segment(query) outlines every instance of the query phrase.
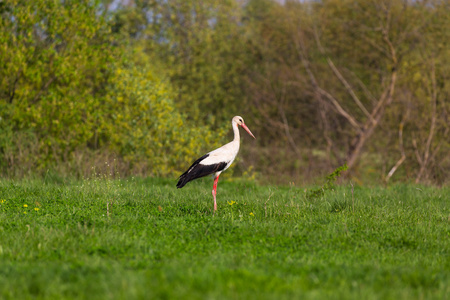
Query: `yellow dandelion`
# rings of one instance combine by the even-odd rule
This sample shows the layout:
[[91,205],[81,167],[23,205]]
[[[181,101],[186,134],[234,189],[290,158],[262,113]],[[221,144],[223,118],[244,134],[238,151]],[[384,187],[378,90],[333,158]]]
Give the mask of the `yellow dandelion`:
[[252,212],[250,212],[250,216],[254,216],[254,213]]
[[26,204],[24,204],[23,207],[26,208],[29,206]]
[[27,212],[25,211],[22,213],[27,214]]
[[3,198],[1,201],[0,199],[0,203],[4,203],[5,201]]
[[35,207],[34,210],[37,211],[40,209],[37,207]]
[[230,201],[232,202],[227,201],[227,203],[231,206],[237,202],[234,201]]

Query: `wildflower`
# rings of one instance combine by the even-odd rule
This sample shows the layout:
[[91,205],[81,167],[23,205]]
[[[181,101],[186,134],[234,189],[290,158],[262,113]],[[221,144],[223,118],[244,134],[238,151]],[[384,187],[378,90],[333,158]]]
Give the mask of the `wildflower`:
[[27,214],[27,212],[25,211],[22,213]]
[[227,200],[227,203],[231,206],[237,202],[234,201],[228,202]]
[[254,213],[252,212],[250,212],[250,216],[254,216]]
[[23,207],[26,208],[29,206],[26,204],[24,204]]
[[3,198],[1,201],[0,199],[0,203],[4,203],[5,201]]
[[34,210],[37,211],[40,209],[37,207],[35,207]]

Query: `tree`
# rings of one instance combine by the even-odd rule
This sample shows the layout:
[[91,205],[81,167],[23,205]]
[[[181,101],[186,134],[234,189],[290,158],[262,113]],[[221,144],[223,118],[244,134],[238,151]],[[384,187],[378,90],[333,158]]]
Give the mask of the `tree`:
[[204,152],[210,147],[218,146],[226,131],[222,129],[212,133],[208,127],[193,124],[186,120],[186,115],[180,113],[176,107],[173,100],[174,93],[169,83],[164,81],[150,66],[144,66],[131,63],[115,65],[114,72],[109,82],[105,105],[102,109],[102,119],[98,128],[100,136],[108,143],[108,149],[118,154],[119,159],[126,163],[126,169],[122,171],[122,175],[137,174],[151,176],[172,176],[179,175],[183,168],[192,163],[192,158]]
[[207,127],[188,122],[185,114],[180,113],[173,100],[176,96],[170,83],[165,82],[165,77],[142,49],[130,47],[130,43],[122,42],[110,29],[114,24],[100,2],[87,0],[59,1],[44,0],[32,1],[11,1],[1,7],[0,39],[5,42],[0,44],[0,55],[3,63],[0,68],[0,167],[10,174],[39,173],[51,169],[72,174],[85,175],[104,169],[105,162],[112,164],[114,158],[116,166],[123,176],[134,174],[164,176],[173,175],[182,170],[181,166],[189,164],[192,157],[206,149],[205,145],[214,146],[222,139],[225,131],[217,130],[214,139]]
[[[411,116],[417,114],[409,109],[408,95],[415,95],[423,85],[415,83],[411,77],[411,65],[422,65],[422,74],[427,74],[428,99],[433,99],[433,85],[444,93],[445,89],[441,84],[432,84],[433,64],[429,63],[423,64],[424,56],[419,55],[419,49],[441,49],[437,40],[428,40],[433,36],[440,36],[440,44],[445,39],[442,28],[446,28],[444,12],[448,12],[448,4],[428,1],[411,3],[404,1],[336,1],[330,0],[316,3],[289,1],[284,6],[271,2],[252,1],[255,24],[255,34],[260,36],[261,52],[264,56],[259,73],[251,79],[249,92],[264,121],[260,124],[270,135],[266,145],[276,145],[271,156],[284,145],[292,149],[290,159],[299,161],[297,169],[307,170],[320,168],[325,157],[329,169],[346,162],[354,175],[364,168],[377,168],[380,176],[390,178],[400,166],[415,156],[422,167],[407,166],[418,171],[417,176],[429,169],[431,153],[443,159],[440,155],[447,133],[443,125],[436,129],[436,124],[444,124],[447,117],[446,106],[442,100],[430,101],[441,106],[441,114],[433,113],[437,109],[422,98],[409,98],[416,107],[430,108],[428,116],[422,116],[422,120],[429,120],[429,124],[420,129],[424,148],[411,152]],[[440,51],[439,60],[449,57]],[[362,156],[366,158],[359,169]],[[283,157],[275,161],[283,163]],[[446,72],[439,71],[441,78]],[[283,150],[284,160],[287,153]],[[302,171],[307,177],[309,172]],[[441,67],[446,64],[435,64]],[[437,78],[436,82],[444,82]]]
[[229,121],[233,115],[242,113],[242,108],[246,101],[243,91],[244,77],[251,62],[252,56],[247,53],[249,49],[246,28],[242,23],[242,10],[238,1],[231,0],[225,1],[213,0],[203,1],[179,0],[169,1],[154,0],[136,2],[134,6],[121,8],[114,14],[115,22],[114,31],[134,46],[142,48],[148,56],[152,58],[152,63],[159,65],[177,90],[175,101],[180,109],[188,113],[190,119],[205,124],[213,124],[217,127],[225,121]]
[[[4,2],[1,10],[0,33],[0,55],[2,62],[0,70],[0,115],[3,134],[16,136],[16,139],[4,140],[0,147],[3,154],[1,167],[30,169],[34,167],[45,168],[50,161],[66,160],[71,152],[91,139],[95,125],[96,113],[104,93],[103,87],[108,73],[107,66],[114,56],[114,48],[110,47],[108,36],[109,29],[102,15],[98,14],[96,3],[90,0],[68,1],[52,1],[46,0],[28,1],[11,0]],[[21,143],[33,146],[33,150],[25,149]],[[35,156],[25,155],[23,151],[33,151]],[[23,139],[29,140],[26,144]]]

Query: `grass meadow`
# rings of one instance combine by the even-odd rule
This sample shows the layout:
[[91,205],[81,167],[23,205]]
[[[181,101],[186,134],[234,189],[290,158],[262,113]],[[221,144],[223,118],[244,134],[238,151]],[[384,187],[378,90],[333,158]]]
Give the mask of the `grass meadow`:
[[218,185],[218,212],[212,216],[212,180],[208,178],[190,183],[183,189],[175,189],[176,180],[150,179],[94,179],[75,181],[53,180],[0,180],[0,298],[5,299],[450,299],[450,187],[436,188],[412,185],[395,185],[387,187],[365,187],[342,185],[315,198],[307,198],[304,187],[259,186],[251,182],[233,181],[225,175]]

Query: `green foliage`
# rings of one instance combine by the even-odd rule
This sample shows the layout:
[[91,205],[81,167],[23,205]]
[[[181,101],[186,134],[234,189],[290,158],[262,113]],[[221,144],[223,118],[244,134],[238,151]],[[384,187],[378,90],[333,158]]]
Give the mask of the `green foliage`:
[[190,119],[201,124],[213,124],[220,128],[223,122],[228,122],[233,115],[244,115],[247,100],[243,90],[245,83],[245,77],[253,59],[251,55],[252,48],[248,41],[247,28],[241,22],[243,18],[240,4],[235,1],[227,1],[209,0],[200,2],[194,1],[177,0],[173,1],[153,0],[137,2],[135,7],[121,10],[114,16],[115,20],[114,32],[122,39],[128,40],[133,47],[142,47],[155,63],[160,65],[165,74],[171,81],[177,92],[175,100],[178,107],[183,111],[188,111]]
[[87,175],[92,167],[98,167],[98,156],[110,161],[112,155],[121,166],[122,175],[134,174],[167,176],[175,174],[190,163],[192,158],[223,141],[225,122],[213,133],[207,126],[186,121],[186,115],[182,115],[175,106],[173,99],[177,96],[170,84],[164,82],[162,74],[142,50],[129,48],[127,43],[120,47],[112,45],[114,35],[110,34],[110,24],[104,16],[99,13],[99,3],[90,1],[58,1],[41,0],[37,1],[7,1],[2,11],[0,56],[4,63],[0,69],[0,168],[11,175],[23,175],[29,172],[42,173],[49,169],[67,165],[74,174]]
[[[249,182],[232,183],[222,180],[218,188],[218,212],[212,217],[211,180],[201,180],[180,190],[174,189],[174,180],[152,178],[144,180],[92,180],[56,182],[0,180],[0,298],[5,299],[31,298],[46,299],[137,299],[146,298],[187,299],[228,299],[232,298],[287,299],[445,299],[450,291],[448,230],[450,209],[448,200],[449,188],[440,189],[410,185],[396,185],[389,188],[355,186],[355,209],[331,213],[332,203],[326,198],[317,202],[306,201],[294,187],[257,186]],[[350,186],[336,187],[335,198],[340,202],[345,202]]]
[[[247,120],[258,139],[255,147],[242,149],[240,164],[243,174],[251,165],[262,180],[274,182],[313,182],[338,163],[347,161],[356,180],[369,182],[387,178],[444,184],[448,184],[449,152],[448,121],[450,86],[446,79],[449,72],[449,5],[444,1],[386,1],[344,0],[310,1],[158,0],[136,1],[94,0],[5,0],[0,2],[0,168],[2,175],[21,176],[50,171],[66,175],[83,176],[113,161],[122,176],[131,174],[173,176],[198,156],[223,142],[232,116],[239,114]],[[390,87],[394,66],[396,82]]]
[[[109,44],[108,27],[103,17],[98,13],[95,1],[60,1],[39,0],[35,1],[5,1],[0,26],[0,56],[3,64],[0,70],[0,133],[7,136],[8,131],[21,138],[8,141],[2,140],[0,147],[2,155],[0,159],[2,167],[43,170],[56,161],[64,161],[77,148],[85,145],[92,138],[97,113],[101,105],[102,98],[106,91],[102,88],[107,77],[107,65],[112,61],[114,50]],[[32,144],[33,158],[16,151],[24,149],[28,144]]]
[[210,131],[208,127],[188,123],[185,116],[177,110],[172,99],[173,93],[170,84],[155,76],[155,72],[147,67],[129,65],[116,67],[110,80],[108,89],[109,93],[106,97],[105,110],[110,114],[100,116],[99,135],[105,137],[105,141],[109,142],[109,148],[120,155],[130,167],[129,171],[135,174],[143,174],[155,176],[176,175],[191,163],[192,159],[200,155],[210,147],[218,146],[226,131],[222,130],[214,132]]
[[337,168],[331,173],[330,174],[326,176],[326,180],[324,184],[319,188],[314,189],[307,191],[306,196],[307,200],[314,200],[323,197],[325,193],[325,191],[334,189],[336,188],[335,184],[336,180],[340,177],[342,172],[348,169],[347,163],[343,165]]

